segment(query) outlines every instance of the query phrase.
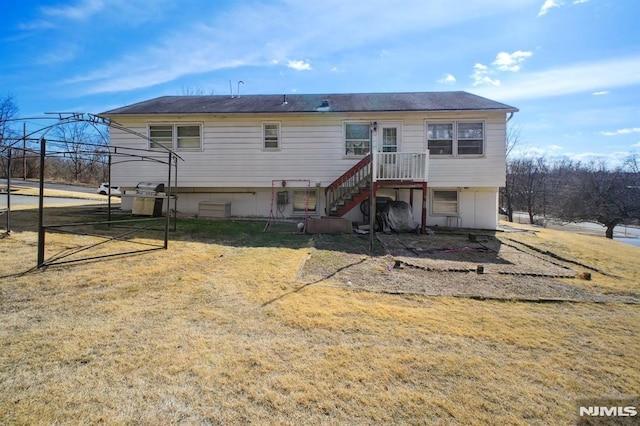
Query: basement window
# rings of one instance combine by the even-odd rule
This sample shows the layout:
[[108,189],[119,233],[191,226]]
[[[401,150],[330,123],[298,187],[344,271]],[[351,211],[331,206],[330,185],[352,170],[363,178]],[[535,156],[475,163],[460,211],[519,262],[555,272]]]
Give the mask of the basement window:
[[305,212],[310,213],[315,213],[317,210],[317,190],[314,188],[307,189],[293,190],[292,194],[293,200],[293,215],[304,215]]
[[432,215],[457,215],[459,210],[458,205],[458,192],[455,190],[432,190]]

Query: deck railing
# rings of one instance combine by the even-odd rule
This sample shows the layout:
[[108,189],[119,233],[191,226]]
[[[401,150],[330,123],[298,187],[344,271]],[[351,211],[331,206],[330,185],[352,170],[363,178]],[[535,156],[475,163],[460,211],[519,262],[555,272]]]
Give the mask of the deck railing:
[[429,156],[428,152],[383,152],[377,153],[374,157],[373,170],[375,171],[374,178],[375,181],[427,181],[428,175],[428,164]]

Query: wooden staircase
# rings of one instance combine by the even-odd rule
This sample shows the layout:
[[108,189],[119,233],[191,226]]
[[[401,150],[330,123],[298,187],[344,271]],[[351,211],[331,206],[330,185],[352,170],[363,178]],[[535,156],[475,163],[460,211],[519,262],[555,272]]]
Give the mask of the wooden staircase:
[[373,178],[375,187],[384,186],[398,187],[398,186],[419,188],[426,192],[426,185],[428,174],[429,160],[429,152],[377,152],[374,158],[369,154],[348,170],[325,189],[327,205],[326,214],[330,216],[342,216],[369,197],[373,170],[375,174]]
[[342,216],[369,197],[370,192],[371,170],[371,155],[369,154],[338,178],[330,185],[326,188],[325,193],[327,202],[326,213],[330,216]]

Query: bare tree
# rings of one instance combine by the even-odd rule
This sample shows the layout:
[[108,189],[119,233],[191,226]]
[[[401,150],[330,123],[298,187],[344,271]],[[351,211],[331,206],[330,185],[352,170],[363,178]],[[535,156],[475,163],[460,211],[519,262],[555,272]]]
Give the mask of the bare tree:
[[548,169],[545,157],[529,158],[523,158],[514,159],[510,161],[508,165],[508,182],[511,186],[510,190],[511,196],[512,208],[517,208],[526,211],[529,216],[529,221],[531,224],[535,223],[535,216],[545,212],[546,180],[548,173]]
[[53,139],[49,144],[57,144],[57,150],[65,161],[60,163],[66,171],[62,177],[67,180],[72,180],[78,182],[95,182],[103,178],[104,171],[100,165],[104,163],[105,153],[107,152],[106,143],[89,122],[72,122],[57,126],[53,132]]
[[638,165],[637,156],[631,155],[624,164],[613,169],[609,170],[604,163],[593,163],[577,168],[570,179],[566,180],[564,194],[565,198],[563,202],[559,203],[555,213],[561,219],[575,222],[584,221],[591,221],[599,223],[606,227],[605,236],[612,239],[614,228],[626,220],[640,218],[640,177],[638,173]]
[[182,89],[182,93],[180,93],[184,96],[198,96],[215,95],[215,89],[211,89],[207,90],[202,86],[201,85],[197,85],[192,87],[188,86],[183,86]]
[[510,222],[513,222],[514,201],[515,181],[515,175],[509,171],[512,165],[510,162],[510,157],[514,148],[521,140],[521,133],[522,129],[519,124],[513,123],[514,124],[507,124],[506,147],[507,169],[505,187],[502,188],[503,208]]
[[519,123],[515,123],[515,122],[507,125],[506,144],[506,155],[508,159],[511,155],[513,150],[522,140],[522,127]]
[[7,171],[7,163],[5,160],[8,154],[8,150],[15,141],[15,138],[17,134],[12,127],[12,120],[16,118],[19,110],[12,94],[6,94],[0,97],[0,155],[1,159],[0,166],[0,174],[6,175]]

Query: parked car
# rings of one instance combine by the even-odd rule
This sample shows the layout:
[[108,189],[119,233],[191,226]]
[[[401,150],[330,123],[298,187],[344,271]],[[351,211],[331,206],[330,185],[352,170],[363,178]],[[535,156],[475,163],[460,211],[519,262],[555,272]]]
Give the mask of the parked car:
[[[97,190],[98,193],[104,195],[108,195],[109,193],[109,184],[107,183],[101,183]],[[111,186],[111,195],[120,196],[121,192],[119,186]]]

